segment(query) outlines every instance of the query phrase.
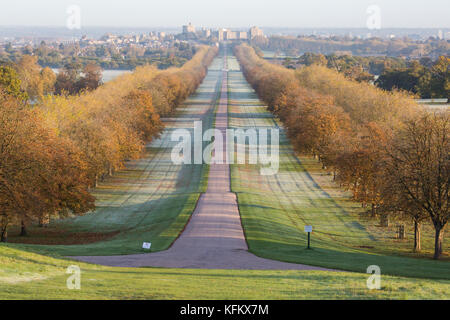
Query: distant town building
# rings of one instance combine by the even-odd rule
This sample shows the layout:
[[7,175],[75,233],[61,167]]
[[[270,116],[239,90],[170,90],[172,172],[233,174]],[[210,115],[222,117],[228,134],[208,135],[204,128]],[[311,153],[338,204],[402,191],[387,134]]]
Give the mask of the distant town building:
[[190,23],[182,27],[182,33],[176,37],[181,40],[185,40],[189,41],[213,39],[219,41],[234,41],[238,40],[245,41],[253,39],[256,37],[264,37],[264,34],[262,30],[255,26],[249,29],[249,31],[233,30],[223,28],[213,31],[207,28],[201,28],[200,30],[196,31],[195,27]]

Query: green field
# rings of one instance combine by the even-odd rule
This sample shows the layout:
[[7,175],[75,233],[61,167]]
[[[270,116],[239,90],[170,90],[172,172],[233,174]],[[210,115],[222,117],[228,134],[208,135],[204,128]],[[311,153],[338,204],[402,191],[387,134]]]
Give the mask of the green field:
[[[428,280],[383,276],[381,282],[382,290],[367,290],[366,285],[367,274],[314,271],[271,271],[172,269],[150,268],[113,268],[92,265],[44,256],[2,246],[0,248],[0,299],[200,299],[204,300],[211,299],[447,299],[450,288],[450,282],[442,280]],[[69,275],[65,273],[67,267],[73,263],[81,267],[81,290],[69,290],[66,286],[66,281]]]

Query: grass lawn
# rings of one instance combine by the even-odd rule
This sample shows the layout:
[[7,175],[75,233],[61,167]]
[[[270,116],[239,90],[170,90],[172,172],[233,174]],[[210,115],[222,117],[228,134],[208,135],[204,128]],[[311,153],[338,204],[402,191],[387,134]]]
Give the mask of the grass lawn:
[[[272,271],[173,269],[151,268],[115,268],[92,265],[41,255],[12,248],[5,245],[0,245],[0,299],[202,299],[364,299],[447,299],[450,288],[450,280],[431,280],[381,276],[381,290],[369,290],[366,286],[367,274],[342,272],[306,271]],[[66,286],[66,280],[70,275],[65,273],[67,267],[74,264],[81,268],[81,290],[69,290]]]
[[[407,230],[407,240],[395,240],[395,223],[389,228],[380,227],[379,222],[364,218],[363,211],[359,204],[351,201],[349,194],[341,190],[332,181],[332,177],[323,172],[315,159],[303,157],[299,159],[294,153],[287,138],[281,128],[280,137],[280,168],[278,174],[270,176],[261,176],[258,165],[232,165],[231,176],[232,190],[237,193],[239,207],[249,250],[259,256],[279,260],[359,272],[365,272],[369,265],[379,265],[383,274],[440,279],[450,279],[449,243],[445,243],[444,261],[435,261],[431,259],[433,247],[433,233],[430,226],[424,226],[423,239],[423,253],[419,255],[411,255],[412,241],[411,230]],[[234,57],[229,57],[230,74],[229,79],[229,126],[233,128],[276,127],[280,125],[266,109],[253,90],[245,80]],[[313,225],[312,242],[312,250],[306,250],[307,235],[304,231],[304,225]]]

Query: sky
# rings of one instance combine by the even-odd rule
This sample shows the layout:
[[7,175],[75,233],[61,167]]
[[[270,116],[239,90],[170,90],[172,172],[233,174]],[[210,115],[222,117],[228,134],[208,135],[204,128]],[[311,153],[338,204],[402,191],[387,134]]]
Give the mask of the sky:
[[284,0],[122,0],[0,0],[0,26],[57,26],[65,27],[68,17],[67,8],[72,5],[77,5],[81,10],[81,26],[126,27],[174,27],[192,22],[195,26],[216,27],[246,27],[254,25],[264,27],[321,28],[365,28],[369,15],[366,11],[370,5],[377,5],[380,9],[381,28],[450,28],[450,0]]

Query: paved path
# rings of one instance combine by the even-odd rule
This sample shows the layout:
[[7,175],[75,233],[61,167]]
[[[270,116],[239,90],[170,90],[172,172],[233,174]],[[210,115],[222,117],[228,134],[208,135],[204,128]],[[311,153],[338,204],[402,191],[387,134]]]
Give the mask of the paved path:
[[[211,164],[207,191],[200,197],[196,209],[182,234],[168,250],[154,253],[120,256],[105,256],[71,257],[82,261],[104,265],[126,267],[142,267],[146,266],[182,268],[218,269],[274,270],[329,270],[327,269],[297,264],[287,263],[257,257],[249,252],[242,227],[236,197],[230,190],[230,170],[229,165],[221,164]],[[227,60],[225,56],[220,100],[216,116],[216,128],[222,131],[224,137],[228,122],[228,103]]]

